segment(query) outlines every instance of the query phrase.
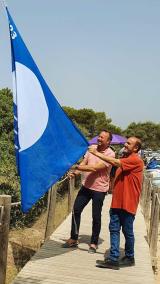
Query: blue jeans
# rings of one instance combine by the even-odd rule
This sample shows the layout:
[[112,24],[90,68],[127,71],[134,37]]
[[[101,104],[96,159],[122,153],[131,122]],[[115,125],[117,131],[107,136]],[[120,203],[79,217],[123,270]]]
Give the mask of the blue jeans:
[[135,217],[135,215],[128,212],[122,209],[115,209],[111,208],[110,211],[110,221],[109,225],[110,237],[110,246],[111,244],[109,258],[113,260],[118,260],[120,254],[119,250],[120,244],[120,230],[122,226],[122,231],[124,235],[125,239],[125,255],[128,257],[134,257],[134,241],[133,224]]

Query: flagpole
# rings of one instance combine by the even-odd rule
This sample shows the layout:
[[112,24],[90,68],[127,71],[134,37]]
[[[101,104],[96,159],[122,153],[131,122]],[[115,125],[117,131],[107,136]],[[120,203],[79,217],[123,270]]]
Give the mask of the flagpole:
[[[16,105],[17,105],[17,92],[16,77],[16,73],[12,71],[13,86],[12,91],[13,89],[13,100]],[[5,11],[6,12],[7,20],[9,20],[8,15],[8,9],[7,4],[5,0],[0,0]],[[18,118],[17,119],[18,113],[16,117],[14,113],[14,123],[17,124]],[[18,161],[18,157],[16,154],[16,159],[17,167],[20,167],[17,165],[19,165]],[[16,144],[15,147],[16,151],[19,151],[16,149],[19,149]],[[10,31],[10,24],[9,27],[9,36],[11,36]],[[15,129],[14,131],[14,136],[15,134]]]

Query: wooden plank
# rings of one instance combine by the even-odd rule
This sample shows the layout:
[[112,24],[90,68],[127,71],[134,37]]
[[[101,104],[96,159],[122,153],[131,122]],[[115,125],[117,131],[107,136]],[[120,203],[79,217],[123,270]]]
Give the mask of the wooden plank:
[[[16,284],[22,283],[47,284],[53,283],[60,284],[94,284],[118,284],[126,283],[129,284],[139,284],[143,283],[148,284],[154,284],[154,278],[151,266],[148,244],[147,243],[144,236],[146,235],[144,220],[139,208],[135,222],[135,235],[136,239],[135,248],[136,266],[127,268],[120,269],[119,271],[103,269],[100,269],[95,266],[96,262],[96,259],[103,259],[105,250],[109,248],[109,239],[110,239],[108,230],[109,216],[109,210],[111,199],[110,195],[105,198],[102,214],[102,228],[99,241],[99,246],[96,254],[88,254],[88,246],[90,239],[92,225],[91,208],[91,203],[87,205],[82,214],[79,240],[80,242],[78,249],[68,249],[62,248],[62,243],[69,237],[71,222],[71,214],[66,219],[56,230],[52,235],[50,239],[46,241],[42,247],[20,272],[13,283]],[[121,234],[121,253],[124,254],[124,239]]]
[[152,188],[150,180],[149,180],[147,188],[146,192],[147,191],[146,197],[145,208],[144,213],[146,224],[147,230],[147,234],[148,236],[149,226],[150,220],[151,204],[151,196]]
[[[160,206],[158,200],[158,195],[156,192],[155,197],[155,203],[154,216],[152,225],[152,227],[153,225],[152,230],[150,245],[150,249],[151,255],[155,260],[155,258],[157,254],[157,250],[158,234],[159,222]],[[155,262],[154,260],[154,264],[155,266]]]
[[153,224],[154,222],[155,212],[156,196],[157,192],[155,189],[152,193],[152,196],[151,209],[150,225],[149,229],[148,238],[148,240],[150,246],[152,236]]
[[74,201],[74,195],[75,183],[75,179],[74,177],[69,179],[68,190],[68,212],[69,214],[72,210],[73,205]]

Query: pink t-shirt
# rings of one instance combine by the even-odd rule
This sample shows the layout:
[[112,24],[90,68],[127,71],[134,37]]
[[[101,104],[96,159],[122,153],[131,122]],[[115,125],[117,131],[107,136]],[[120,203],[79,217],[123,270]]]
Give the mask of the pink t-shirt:
[[[110,173],[112,166],[106,162],[103,161],[99,158],[95,156],[87,151],[84,158],[86,165],[95,165],[100,162],[105,164],[106,166],[104,169],[96,171],[97,172],[83,172],[82,174],[83,178],[82,183],[86,188],[100,192],[107,192],[109,189]],[[107,148],[104,152],[100,152],[107,156],[114,157],[115,157],[115,153],[113,152],[111,148]]]

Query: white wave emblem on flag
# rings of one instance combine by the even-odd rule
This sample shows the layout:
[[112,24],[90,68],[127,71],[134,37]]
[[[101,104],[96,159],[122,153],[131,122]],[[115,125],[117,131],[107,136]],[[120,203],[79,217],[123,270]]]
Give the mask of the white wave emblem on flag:
[[24,65],[20,63],[16,62],[15,66],[16,68],[17,90],[18,93],[21,94],[20,98],[21,99],[17,98],[18,108],[18,122],[19,120],[18,126],[19,136],[20,152],[28,148],[38,141],[38,140],[42,135],[47,126],[49,114],[48,108],[45,99],[41,86],[38,79],[32,71]]

